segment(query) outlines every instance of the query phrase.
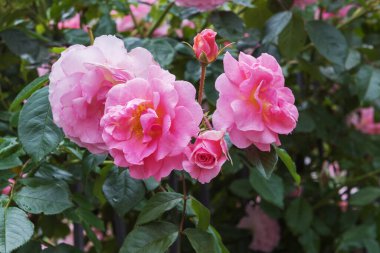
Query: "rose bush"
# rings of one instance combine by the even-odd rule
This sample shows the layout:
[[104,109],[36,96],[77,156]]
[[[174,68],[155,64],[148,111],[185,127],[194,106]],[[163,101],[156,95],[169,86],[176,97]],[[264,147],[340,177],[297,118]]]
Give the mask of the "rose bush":
[[0,253],[115,252],[177,253],[318,252],[352,253],[380,252],[379,233],[380,96],[379,43],[380,12],[378,1],[332,1],[223,0],[219,1],[177,0],[105,1],[0,1],[0,157]]

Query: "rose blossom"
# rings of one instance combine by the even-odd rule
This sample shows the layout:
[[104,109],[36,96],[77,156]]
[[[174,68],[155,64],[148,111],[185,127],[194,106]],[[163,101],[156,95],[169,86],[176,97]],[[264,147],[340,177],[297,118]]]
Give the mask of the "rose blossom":
[[195,100],[195,88],[188,82],[174,80],[160,75],[159,66],[150,66],[147,80],[136,78],[125,83],[114,86],[108,93],[105,108],[105,113],[100,124],[104,128],[102,136],[116,165],[129,168],[131,176],[138,179],[144,179],[152,176],[158,181],[163,177],[168,176],[172,169],[182,169],[183,153],[191,138],[197,135],[199,131],[199,125],[203,116],[202,108]]
[[252,144],[263,151],[269,151],[272,143],[280,145],[278,134],[289,134],[295,128],[298,117],[298,113],[297,109],[294,105],[295,100],[291,90],[284,86],[284,79],[281,68],[275,59],[266,53],[257,58],[241,53],[238,62],[227,52],[224,58],[224,67],[225,73],[220,76],[216,81],[216,89],[220,92],[216,110],[213,116],[213,122],[216,129],[227,131],[233,144],[240,148],[246,148]]
[[[123,83],[135,77],[146,77],[148,73],[148,66],[158,64],[154,62],[152,55],[147,50],[140,48],[136,48],[128,53],[124,46],[123,41],[113,36],[102,36],[95,39],[94,45],[86,47],[81,45],[75,45],[70,47],[64,51],[58,61],[53,64],[50,76],[49,99],[52,109],[54,122],[63,129],[65,135],[80,146],[85,147],[94,153],[104,153],[108,150],[102,138],[102,129],[100,126],[100,120],[104,113],[104,105],[107,93],[111,87],[119,83]],[[161,75],[165,75],[166,71],[160,70]]]
[[370,107],[366,108],[360,108],[355,111],[349,115],[347,121],[348,125],[352,125],[353,126],[358,130],[365,134],[376,135],[376,134],[380,134],[380,121],[379,123],[375,123],[375,121],[374,117],[375,111],[373,107]]
[[198,136],[194,144],[190,144],[185,153],[188,160],[183,162],[183,168],[190,174],[192,178],[196,179],[202,183],[208,183],[219,174],[221,168],[224,163],[228,158],[228,152],[227,145],[224,139],[224,132],[212,130],[211,131],[207,131]]
[[[337,17],[338,18],[344,18],[348,15],[349,11],[353,8],[355,8],[355,5],[353,4],[349,4],[339,9],[337,13],[328,12],[324,10],[322,10],[322,17],[321,15],[322,20],[326,20]],[[315,10],[314,17],[317,21],[320,17],[320,8],[318,8]]]
[[200,10],[210,10],[214,9],[223,4],[226,2],[230,1],[228,0],[206,0],[208,1],[202,0],[175,0],[175,3],[179,6],[190,7],[194,7]]
[[213,62],[217,58],[219,50],[218,46],[215,40],[217,33],[210,29],[205,29],[194,38],[194,42],[193,49],[197,59],[204,63],[209,63]]
[[304,10],[306,6],[313,4],[317,2],[317,0],[294,0],[293,5],[294,6],[296,6],[303,10],[303,8]]
[[186,19],[184,19],[181,23],[180,29],[176,29],[176,33],[179,38],[183,38],[184,34],[183,36],[183,29],[186,28],[186,27],[191,29],[195,29],[195,23],[190,20]]
[[248,216],[243,217],[240,221],[237,227],[243,229],[247,229],[252,232],[253,238],[249,248],[254,251],[271,252],[276,248],[280,240],[280,227],[277,221],[268,216],[258,205],[253,206],[249,202],[246,206],[246,212]]
[[81,27],[80,21],[80,17],[79,12],[72,17],[66,20],[60,21],[57,25],[59,30],[66,29],[80,29]]

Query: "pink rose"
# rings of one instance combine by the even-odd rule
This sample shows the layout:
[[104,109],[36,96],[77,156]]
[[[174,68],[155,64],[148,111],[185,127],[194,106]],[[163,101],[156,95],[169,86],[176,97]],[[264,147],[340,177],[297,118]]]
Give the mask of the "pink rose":
[[[100,120],[104,113],[104,105],[108,91],[115,85],[119,83],[125,83],[126,81],[136,77],[146,78],[148,75],[148,69],[150,65],[158,65],[153,59],[152,55],[146,50],[141,48],[136,48],[128,53],[124,46],[123,41],[113,36],[102,36],[95,39],[94,45],[86,47],[81,45],[74,45],[65,50],[57,62],[53,64],[50,76],[49,99],[52,109],[54,122],[63,129],[65,135],[80,146],[84,147],[94,153],[104,153],[108,150],[102,138],[102,129],[100,125]],[[167,72],[161,71],[163,75]]]
[[375,123],[375,121],[374,117],[375,111],[373,107],[370,107],[366,108],[361,108],[355,111],[349,115],[347,121],[348,125],[352,125],[353,126],[358,130],[365,134],[375,135],[380,134],[380,123]]
[[73,16],[73,17],[66,20],[60,21],[57,25],[59,30],[66,29],[79,29],[81,28],[80,15],[78,13]]
[[248,216],[242,218],[237,226],[238,228],[250,230],[252,233],[253,238],[249,248],[254,251],[271,252],[276,248],[280,240],[280,227],[277,221],[268,216],[258,205],[253,206],[249,202],[246,206],[246,212]]
[[41,66],[37,68],[37,70],[38,76],[42,76],[48,73],[49,73],[50,69],[50,66],[47,64],[42,64]]
[[200,10],[210,10],[214,9],[223,4],[226,2],[230,1],[228,0],[206,0],[208,1],[202,0],[175,0],[175,3],[179,6],[190,7],[194,7]]
[[291,90],[284,86],[284,79],[281,68],[273,56],[266,54],[262,54],[258,59],[240,52],[239,61],[238,62],[227,52],[224,58],[224,67],[225,73],[220,76],[216,81],[216,89],[220,92],[216,110],[213,116],[213,122],[216,129],[226,131],[229,133],[232,143],[240,148],[246,148],[252,144],[263,151],[269,151],[272,143],[280,145],[278,134],[289,134],[295,128],[298,117],[298,111],[294,104],[295,100]]
[[[119,16],[119,14],[115,11],[111,11],[111,15],[115,17],[114,19],[117,27],[117,31],[120,32],[124,32],[129,31],[135,28],[135,24],[134,23],[131,15]],[[138,23],[142,21],[150,12],[151,10],[151,5],[149,4],[153,4],[156,0],[152,0],[150,1],[146,1],[146,2],[135,5],[130,5],[131,12],[132,12],[137,22]]]
[[217,58],[219,50],[218,46],[215,40],[217,33],[210,29],[205,29],[194,38],[194,42],[193,49],[197,59],[204,63],[209,63],[213,62]]
[[187,157],[187,160],[183,162],[183,166],[186,171],[190,174],[192,178],[196,179],[202,183],[208,183],[219,174],[222,166],[228,157],[228,152],[227,145],[224,139],[224,132],[212,130],[211,131],[207,131],[198,136],[194,144],[190,144],[185,153]]
[[100,124],[104,128],[102,136],[116,165],[129,168],[131,176],[138,179],[144,179],[152,176],[157,180],[169,175],[173,169],[181,170],[184,151],[191,139],[198,134],[203,114],[201,107],[195,100],[195,89],[190,83],[182,81],[176,81],[160,74],[160,68],[152,65],[149,69],[148,79],[137,78],[122,84],[115,85],[108,93],[105,108],[105,113]]

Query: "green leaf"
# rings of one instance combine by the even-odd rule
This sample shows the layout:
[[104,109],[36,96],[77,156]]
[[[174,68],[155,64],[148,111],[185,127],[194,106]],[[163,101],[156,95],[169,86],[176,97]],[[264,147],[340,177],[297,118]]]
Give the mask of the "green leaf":
[[362,189],[361,189],[357,192],[351,196],[350,200],[350,204],[356,206],[364,206],[370,204],[372,204],[376,199],[380,197],[380,188],[376,187],[366,187]]
[[55,247],[50,247],[47,249],[43,250],[43,253],[83,253],[80,250],[72,246],[65,244],[61,244]]
[[128,171],[124,169],[119,172],[120,169],[114,168],[110,173],[103,186],[103,191],[106,198],[111,205],[120,216],[122,216],[134,208],[144,197],[145,193],[145,189],[142,181],[131,178]]
[[266,178],[270,178],[272,173],[274,170],[278,160],[278,157],[276,152],[277,151],[272,148],[271,148],[270,152],[263,152],[257,149],[257,148],[253,146],[247,150],[248,155],[248,159],[252,162],[253,166]]
[[242,38],[244,31],[244,23],[242,19],[234,13],[233,12],[225,11],[216,11],[211,14],[210,20],[211,22],[214,26],[219,35],[225,38],[233,41]]
[[[339,240],[338,249],[339,250],[344,250],[351,249],[351,247],[355,248],[359,248],[363,247],[370,242],[367,241],[376,239],[376,226],[377,225],[373,224],[371,225],[365,225],[355,226],[351,228],[345,232],[344,233]],[[374,245],[367,245],[371,247]]]
[[276,42],[276,39],[288,24],[290,21],[292,17],[292,12],[288,11],[284,11],[276,14],[271,17],[266,23],[265,28],[265,36],[263,39],[263,43]]
[[165,212],[174,208],[177,204],[181,203],[183,199],[183,195],[178,193],[172,192],[161,192],[156,194],[146,203],[146,204],[141,211],[138,217],[136,224],[139,225],[152,221],[158,218]]
[[301,234],[307,231],[309,228],[311,224],[313,217],[313,213],[312,208],[309,203],[305,200],[301,198],[296,198],[298,199],[293,200],[286,211],[285,215],[285,219],[288,226],[294,234]]
[[98,217],[90,211],[87,210],[83,208],[77,208],[75,211],[76,215],[79,217],[83,224],[84,223],[85,223],[98,229],[104,231],[105,229],[104,223],[103,220]]
[[64,29],[63,32],[65,40],[68,44],[79,44],[86,45],[90,44],[90,41],[88,33],[87,33],[81,29]]
[[57,148],[63,137],[61,130],[54,124],[52,117],[50,104],[48,98],[48,87],[44,87],[33,94],[25,105],[21,111],[18,125],[19,137],[25,151],[31,156],[34,161],[40,161],[48,154]]
[[6,137],[4,138],[0,138],[0,159],[1,159],[13,154],[18,150],[20,146],[16,138],[12,138]]
[[309,229],[299,237],[299,241],[302,246],[304,250],[304,252],[313,253],[319,253],[320,251],[320,239],[319,237],[313,230]]
[[297,172],[295,163],[294,162],[287,152],[286,150],[276,147],[275,148],[277,154],[285,165],[292,176],[297,185],[299,185],[301,181],[301,177],[300,176]]
[[229,187],[229,189],[232,193],[241,198],[248,199],[253,199],[253,190],[248,179],[246,178],[242,178],[240,179],[234,180]]
[[54,181],[49,182],[49,183],[35,187],[25,186],[20,191],[15,194],[14,199],[18,206],[27,212],[35,214],[43,213],[47,215],[56,214],[60,213],[69,208],[73,206],[72,202],[69,198],[69,190],[67,185],[64,182]]
[[305,43],[307,35],[304,28],[304,22],[301,16],[293,13],[291,20],[285,28],[279,35],[279,39],[278,43],[281,54],[291,59],[297,56],[303,47]]
[[260,196],[269,202],[283,209],[284,203],[283,201],[284,197],[284,187],[283,182],[281,178],[274,174],[269,178],[271,179],[266,179],[257,169],[251,168],[250,173],[249,179],[252,187],[257,191]]
[[380,97],[380,69],[372,68],[374,67],[367,65],[363,65],[360,69],[358,73],[356,74],[355,79],[355,87],[353,87],[353,88],[362,100],[368,102],[372,102]]
[[208,229],[210,222],[210,212],[208,208],[206,207],[196,199],[193,197],[191,197],[190,200],[190,205],[197,217],[197,228],[198,228],[205,231]]
[[217,243],[218,248],[218,252],[223,253],[230,253],[229,251],[223,243],[222,239],[219,233],[214,227],[210,225],[208,229],[208,232],[212,234],[212,235],[215,239]]
[[174,47],[167,41],[169,40],[164,39],[160,38],[162,39],[152,39],[148,40],[144,43],[144,47],[148,50],[153,54],[154,58],[161,66],[162,67],[166,67],[172,63],[175,57],[176,53]]
[[41,253],[41,243],[37,241],[29,241],[29,242],[18,249],[15,253]]
[[192,228],[188,228],[183,231],[183,232],[187,237],[196,253],[217,253],[221,252],[213,235],[203,230],[199,229]]
[[360,52],[354,49],[349,49],[349,51],[347,57],[345,61],[345,69],[350,70],[360,64],[361,60],[361,56]]
[[[266,21],[270,18],[272,14],[270,10],[267,7],[267,1],[265,0],[257,0],[256,2],[255,0],[255,4],[254,8],[250,8],[245,11],[244,14],[244,20],[247,27],[254,28],[263,29],[265,26]],[[254,17],[256,18],[251,18]]]
[[339,65],[344,66],[345,60],[347,56],[348,52],[348,47],[347,42],[345,38],[341,32],[333,26],[329,24],[324,21],[309,21],[306,25],[306,30],[311,40],[314,44],[319,53],[331,62]]
[[137,227],[128,234],[119,253],[165,253],[170,246],[174,243],[178,236],[178,226],[170,223],[164,222],[154,222],[147,225]]
[[4,170],[14,168],[23,164],[21,160],[19,159],[18,154],[14,154],[16,155],[12,155],[5,158],[1,158],[0,161],[0,170]]
[[25,100],[29,98],[33,93],[45,85],[49,80],[49,75],[45,75],[40,77],[39,77],[34,80],[22,89],[18,94],[11,104],[9,108],[10,111],[15,111],[20,108],[20,104]]
[[95,170],[95,168],[104,162],[104,161],[107,157],[107,155],[97,155],[89,153],[87,153],[84,157],[82,163],[85,175],[89,175],[87,174]]
[[103,35],[107,35],[111,34],[112,35],[116,33],[116,26],[115,22],[108,13],[107,15],[102,15],[99,21],[97,28],[95,29],[94,33],[96,37]]
[[6,208],[0,207],[0,252],[5,253],[10,253],[10,252],[26,243],[32,236],[34,231],[34,227],[33,223],[29,221],[25,212],[16,207],[12,207]]

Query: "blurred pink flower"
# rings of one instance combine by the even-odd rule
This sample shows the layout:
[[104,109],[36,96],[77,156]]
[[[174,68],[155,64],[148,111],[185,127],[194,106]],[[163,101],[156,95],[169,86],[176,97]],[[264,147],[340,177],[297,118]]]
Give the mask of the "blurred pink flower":
[[348,125],[351,125],[355,127],[355,128],[363,133],[372,135],[376,135],[380,134],[380,121],[379,123],[375,123],[375,121],[374,117],[375,111],[373,107],[370,107],[366,108],[360,108],[355,111],[349,115],[347,121]]
[[319,0],[294,0],[293,5],[294,6],[296,6],[300,8],[301,9],[305,9],[306,7],[307,6],[315,3]]
[[9,195],[12,189],[12,185],[16,182],[15,181],[14,179],[8,179],[9,185],[2,189],[1,193],[5,195]]
[[200,10],[207,11],[205,10],[210,10],[214,9],[223,4],[229,1],[229,0],[186,0],[175,0],[175,3],[179,6],[190,7],[194,7]]
[[95,39],[94,45],[86,47],[81,45],[73,45],[64,51],[58,61],[53,64],[50,76],[49,99],[52,109],[54,121],[58,126],[62,128],[66,136],[79,145],[86,148],[93,153],[104,153],[108,150],[102,138],[102,129],[100,125],[100,120],[104,113],[104,105],[108,91],[115,85],[119,83],[124,83],[128,80],[137,77],[147,78],[149,72],[148,70],[150,65],[159,65],[153,60],[153,56],[146,50],[142,48],[136,48],[129,52],[125,49],[123,41],[113,36],[102,36]]
[[278,134],[290,134],[295,127],[298,119],[298,111],[294,104],[295,100],[291,90],[284,86],[284,77],[281,68],[273,56],[266,54],[262,54],[258,59],[240,52],[239,61],[236,60],[227,52],[224,58],[224,72],[216,81],[216,88],[220,93],[217,102],[216,110],[213,116],[213,122],[216,129],[228,132],[230,136],[231,142],[239,148],[246,148],[253,144],[262,151],[269,151],[272,143],[280,145]]
[[[345,18],[348,14],[350,10],[356,6],[355,4],[349,4],[339,9],[337,13],[333,13],[322,10],[322,17],[321,15],[322,20],[325,20],[333,18]],[[319,7],[315,10],[314,17],[315,19],[319,19],[321,11]]]
[[176,33],[179,38],[183,38],[184,34],[183,36],[183,29],[187,27],[193,29],[195,29],[195,23],[187,19],[184,19],[181,24],[180,29],[176,29]]
[[[132,15],[125,15],[123,16],[113,9],[110,14],[113,18],[116,24],[117,32],[124,32],[131,31],[135,29],[135,25],[133,20]],[[139,24],[142,20],[148,16],[151,10],[151,6],[157,2],[157,0],[147,0],[135,5],[130,4],[130,9],[133,14],[135,21]],[[170,27],[168,23],[165,23],[156,29],[153,35],[155,37],[159,37],[166,36]]]
[[42,64],[41,66],[37,68],[37,70],[38,76],[42,76],[50,72],[50,66],[47,64]]
[[192,84],[182,81],[175,81],[174,76],[162,75],[160,67],[152,65],[149,69],[148,79],[137,78],[122,84],[115,85],[108,93],[105,108],[105,114],[100,122],[103,129],[103,138],[116,165],[129,168],[131,176],[138,179],[145,179],[152,176],[158,181],[163,177],[168,176],[173,169],[182,169],[183,153],[191,139],[199,133],[199,125],[203,116],[202,108],[195,100],[195,89]]
[[276,248],[280,240],[280,227],[277,221],[268,216],[260,207],[259,205],[254,206],[249,203],[246,206],[246,212],[247,216],[243,217],[240,221],[237,227],[243,229],[247,229],[252,232],[253,238],[249,248],[254,251],[271,252]]
[[224,163],[228,158],[228,150],[227,145],[224,139],[224,132],[212,130],[201,133],[197,138],[194,144],[190,144],[185,153],[188,159],[183,162],[183,168],[190,174],[192,178],[197,179],[201,183],[208,183],[219,174],[221,168]]
[[79,12],[72,17],[68,19],[58,22],[57,27],[58,25],[58,29],[62,30],[63,29],[79,29],[81,28],[80,17]]

